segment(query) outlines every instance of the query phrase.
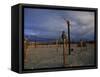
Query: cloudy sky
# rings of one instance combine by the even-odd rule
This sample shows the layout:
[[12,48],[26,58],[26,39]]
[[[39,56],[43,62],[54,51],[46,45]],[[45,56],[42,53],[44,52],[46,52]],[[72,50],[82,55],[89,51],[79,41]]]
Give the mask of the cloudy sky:
[[67,36],[67,32],[68,30],[66,22],[64,19],[69,20],[70,22],[70,32],[71,40],[79,41],[80,39],[85,40],[94,40],[94,12],[82,11],[76,11],[62,10],[58,10],[42,9],[36,9],[28,8],[24,8],[24,33],[25,37],[30,38],[28,37],[32,36],[31,39],[34,39],[32,38],[37,37],[37,39],[43,39],[41,38],[48,39],[57,39],[61,37],[61,32],[64,31],[66,32],[66,36]]

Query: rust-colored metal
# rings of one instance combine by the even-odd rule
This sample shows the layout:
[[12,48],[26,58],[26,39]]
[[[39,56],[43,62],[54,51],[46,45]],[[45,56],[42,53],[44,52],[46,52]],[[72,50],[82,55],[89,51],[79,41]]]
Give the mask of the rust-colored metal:
[[63,46],[63,61],[64,67],[66,67],[67,61],[67,45],[66,47],[67,42],[65,41],[67,41],[67,37],[64,30],[63,32],[62,30],[62,34]]
[[67,64],[67,50],[66,43],[66,39],[64,39],[63,42],[63,62],[65,68]]

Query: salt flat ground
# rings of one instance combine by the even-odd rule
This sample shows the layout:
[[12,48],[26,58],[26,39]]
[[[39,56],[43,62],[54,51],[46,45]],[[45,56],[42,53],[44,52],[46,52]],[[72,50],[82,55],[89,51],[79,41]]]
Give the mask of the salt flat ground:
[[[24,69],[31,69],[46,68],[61,67],[63,67],[64,63],[63,65],[63,48],[62,46],[57,49],[58,48],[54,46],[50,47],[49,46],[41,47],[33,48],[35,47],[30,46],[27,50],[28,54],[28,58],[27,56],[28,61],[25,63],[24,64]],[[67,53],[66,58],[66,67],[77,66],[83,66],[94,65],[95,57],[94,53],[95,53],[94,45],[92,44],[87,44],[87,47],[84,47],[80,48],[82,47],[77,47],[77,45],[75,44],[71,44],[71,49],[73,49],[73,51],[71,51],[71,55],[68,55]],[[67,48],[67,52],[68,54],[68,50]]]

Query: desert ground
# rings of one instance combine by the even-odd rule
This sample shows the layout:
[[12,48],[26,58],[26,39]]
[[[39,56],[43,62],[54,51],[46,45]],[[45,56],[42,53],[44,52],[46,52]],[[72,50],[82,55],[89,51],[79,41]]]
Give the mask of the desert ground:
[[[28,60],[24,62],[24,69],[33,69],[48,68],[58,67],[62,67],[64,66],[63,61],[63,47],[62,45],[58,47],[55,45],[39,45],[36,47],[35,47],[31,45],[25,50],[27,52],[25,52],[27,56],[26,59]],[[72,54],[68,55],[68,47],[66,50],[66,54],[67,52],[66,57],[66,67],[79,66],[83,66],[94,65],[95,55],[94,56],[95,51],[94,44],[87,44],[87,46],[85,47],[78,47],[77,44],[71,44],[71,53]]]

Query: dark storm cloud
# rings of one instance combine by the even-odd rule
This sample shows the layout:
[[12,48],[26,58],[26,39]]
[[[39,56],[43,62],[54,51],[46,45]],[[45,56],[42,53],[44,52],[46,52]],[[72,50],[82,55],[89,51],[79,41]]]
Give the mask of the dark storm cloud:
[[69,11],[65,10],[67,11],[63,10],[62,11],[58,10],[54,10],[40,9],[31,9],[27,8],[24,10],[24,14],[25,18],[24,16],[25,20],[24,18],[25,30],[25,35],[32,35],[44,37],[49,38],[53,38],[58,39],[56,38],[60,37],[62,31],[66,31],[66,35],[67,33],[67,28],[68,30],[66,22],[63,18],[65,18],[65,19],[70,21],[71,27],[70,25],[71,35],[71,39],[77,40],[84,39],[88,39],[93,40],[94,38],[94,14],[93,12],[75,11]]

